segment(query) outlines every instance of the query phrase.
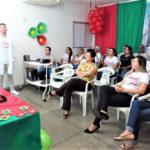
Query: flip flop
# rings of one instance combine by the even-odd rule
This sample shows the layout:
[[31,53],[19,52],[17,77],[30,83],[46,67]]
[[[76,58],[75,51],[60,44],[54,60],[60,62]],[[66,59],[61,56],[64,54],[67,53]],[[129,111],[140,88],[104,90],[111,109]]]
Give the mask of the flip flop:
[[130,150],[138,148],[138,144],[128,143],[123,143],[120,147],[121,149],[126,150]]

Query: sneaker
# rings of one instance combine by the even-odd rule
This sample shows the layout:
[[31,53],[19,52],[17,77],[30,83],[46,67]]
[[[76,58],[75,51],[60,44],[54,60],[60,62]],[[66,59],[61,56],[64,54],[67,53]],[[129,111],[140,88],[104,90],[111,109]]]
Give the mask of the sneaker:
[[15,90],[13,90],[12,89],[11,94],[17,95],[21,94]]

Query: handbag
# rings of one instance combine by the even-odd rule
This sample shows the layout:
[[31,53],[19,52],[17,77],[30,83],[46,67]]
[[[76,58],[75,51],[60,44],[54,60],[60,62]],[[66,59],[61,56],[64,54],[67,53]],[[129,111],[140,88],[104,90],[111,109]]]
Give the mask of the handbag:
[[0,103],[6,102],[7,100],[5,96],[0,95]]

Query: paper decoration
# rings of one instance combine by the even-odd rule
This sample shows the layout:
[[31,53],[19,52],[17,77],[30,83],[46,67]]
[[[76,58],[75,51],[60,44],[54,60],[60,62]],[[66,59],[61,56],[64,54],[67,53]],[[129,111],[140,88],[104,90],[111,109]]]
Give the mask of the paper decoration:
[[28,32],[28,35],[32,38],[37,38],[38,43],[41,45],[45,45],[46,43],[46,37],[43,35],[40,34],[44,34],[47,30],[46,24],[42,22],[41,22],[36,26],[38,27],[31,27]]
[[33,27],[31,27],[28,32],[28,34],[31,38],[35,38],[39,35],[38,34],[37,28]]
[[40,22],[37,26],[38,32],[41,34],[45,33],[47,30],[46,24],[42,22]]
[[37,38],[39,44],[41,45],[45,45],[46,43],[46,37],[42,35],[38,35]]

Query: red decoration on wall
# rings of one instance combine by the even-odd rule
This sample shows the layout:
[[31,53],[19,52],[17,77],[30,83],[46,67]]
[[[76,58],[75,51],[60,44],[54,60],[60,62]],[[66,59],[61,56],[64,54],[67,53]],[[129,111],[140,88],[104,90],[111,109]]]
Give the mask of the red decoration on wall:
[[102,31],[104,23],[103,20],[104,11],[99,8],[95,8],[94,10],[90,10],[90,11],[88,15],[88,19],[90,33],[91,32],[94,34],[96,34]]
[[45,45],[46,43],[46,37],[42,35],[38,35],[37,38],[39,44],[41,45]]

